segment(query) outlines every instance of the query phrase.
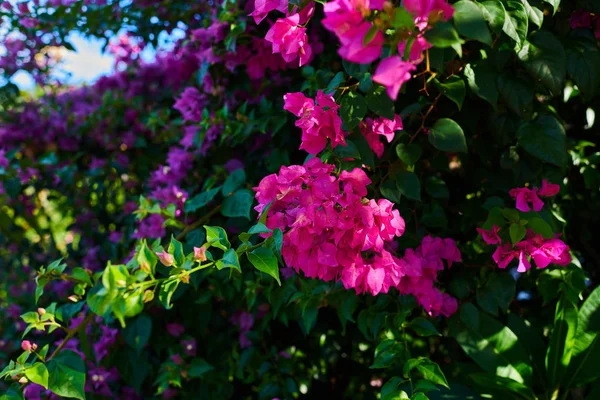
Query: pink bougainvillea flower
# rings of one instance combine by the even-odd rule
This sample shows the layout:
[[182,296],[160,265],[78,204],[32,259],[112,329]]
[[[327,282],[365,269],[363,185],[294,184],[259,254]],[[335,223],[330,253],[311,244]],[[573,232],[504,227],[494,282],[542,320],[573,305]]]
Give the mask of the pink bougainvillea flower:
[[302,142],[300,148],[313,155],[317,154],[324,149],[329,138],[332,148],[334,148],[339,145],[346,145],[345,139],[346,133],[341,129],[342,121],[338,114],[339,105],[336,104],[332,96],[324,94],[322,91],[318,91],[316,98],[316,102],[312,99],[307,98],[301,92],[284,94],[284,109],[290,111],[299,118],[294,125],[302,129]]
[[167,252],[163,250],[163,252],[158,252],[156,253],[160,261],[163,265],[168,267],[174,265],[175,261],[174,257],[170,254]]
[[254,11],[248,15],[253,17],[256,24],[258,24],[266,17],[268,13],[274,10],[277,10],[285,14],[288,10],[288,0],[254,0]]
[[299,58],[299,67],[305,64],[309,61],[312,54],[312,48],[308,42],[308,38],[306,32],[306,28],[299,26],[300,14],[295,14],[286,18],[278,19],[275,23],[269,30],[264,39],[272,43],[272,49],[273,53],[280,53],[286,62],[291,62]]
[[447,21],[452,18],[454,12],[454,8],[444,0],[403,0],[403,6],[419,21],[424,21],[435,22],[441,20]]
[[504,269],[508,266],[513,259],[517,256],[517,252],[515,251],[510,243],[505,243],[507,244],[498,246],[492,256],[493,259],[497,264],[499,268]]
[[194,247],[193,249],[194,253],[194,260],[198,262],[202,262],[207,260],[206,252],[206,248],[204,246],[199,248],[198,247]]
[[370,13],[370,10],[381,9],[383,5],[383,1],[379,0],[375,1],[363,0],[335,0],[325,4],[323,8],[325,13],[325,17],[322,21],[323,26],[334,33],[338,38],[342,46],[339,50],[340,56],[349,61],[362,64],[370,63],[376,60],[381,54],[382,47],[384,42],[384,37],[382,31],[377,31],[371,40],[365,44],[365,37],[373,25],[369,22],[364,20],[364,17]]
[[385,59],[380,62],[373,77],[373,81],[385,86],[389,97],[396,100],[399,91],[403,83],[407,82],[411,77],[411,72],[415,70],[416,66],[409,62],[404,62],[400,56],[393,56]]
[[493,225],[492,230],[486,230],[479,228],[475,229],[479,232],[486,243],[491,245],[494,244],[502,244],[502,241],[498,234],[500,227]]
[[538,212],[542,209],[544,204],[542,200],[537,196],[537,190],[532,190],[528,188],[516,188],[509,191],[510,196],[516,199],[516,208],[520,211],[525,212],[529,212],[531,208],[530,207],[529,203],[531,203],[534,211]]
[[538,195],[542,197],[550,197],[554,196],[558,194],[560,190],[560,185],[556,184],[549,183],[545,180],[542,180],[542,185],[540,189],[538,191]]

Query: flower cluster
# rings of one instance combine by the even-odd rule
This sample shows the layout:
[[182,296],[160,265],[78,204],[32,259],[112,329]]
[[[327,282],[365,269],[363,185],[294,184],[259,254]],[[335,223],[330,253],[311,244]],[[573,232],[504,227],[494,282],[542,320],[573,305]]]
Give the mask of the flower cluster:
[[314,155],[321,151],[326,147],[328,137],[333,148],[339,145],[346,145],[345,139],[346,133],[341,129],[342,121],[338,114],[338,110],[340,106],[336,104],[332,96],[324,94],[322,91],[318,91],[315,100],[307,98],[302,92],[284,94],[284,109],[299,117],[295,124],[298,127],[302,129],[302,143],[300,148]]
[[377,156],[381,158],[384,151],[384,145],[380,139],[383,135],[389,144],[394,138],[396,131],[404,129],[400,116],[396,115],[393,121],[383,117],[376,118],[378,119],[366,118],[360,125],[360,129],[361,133],[365,138],[370,147]]
[[[491,229],[487,230],[480,228],[476,229],[488,245],[498,245],[492,257],[500,269],[506,268],[514,259],[518,260],[518,272],[525,272],[531,268],[530,258],[534,261],[538,268],[545,268],[551,263],[564,266],[568,265],[571,261],[570,249],[559,237],[546,238],[530,229],[526,230],[524,239],[514,244],[509,241],[504,241],[499,233],[502,229],[494,224]],[[543,179],[541,188],[513,188],[509,193],[516,201],[516,207],[519,211],[526,212],[531,211],[530,202],[534,211],[538,212],[542,210],[544,203],[539,197],[548,197],[555,196],[560,190],[559,185],[549,183]]]
[[[362,64],[374,62],[381,56],[385,38],[381,26],[381,21],[374,25],[368,18],[382,12],[390,15],[396,11],[380,0],[335,0],[324,5],[325,17],[322,21],[323,26],[334,33],[342,44],[339,50],[340,56],[349,61]],[[407,32],[407,40],[400,40],[397,44],[398,55],[391,55],[380,62],[373,77],[373,81],[385,86],[390,97],[395,100],[402,85],[411,78],[411,73],[423,59],[422,53],[431,47],[425,39],[424,34],[429,27],[441,20],[447,21],[452,17],[454,10],[445,0],[426,1],[422,0],[412,0],[403,2],[403,6],[413,15],[418,32]],[[402,56],[411,37],[411,48],[409,54],[409,61],[405,61]]]
[[530,189],[525,187],[512,189],[509,193],[512,198],[516,199],[516,208],[520,211],[525,212],[529,212],[531,208],[529,204],[530,202],[534,211],[538,212],[542,209],[544,204],[540,197],[551,197],[557,195],[560,189],[560,185],[549,183],[543,179],[541,188],[536,188]]
[[572,14],[570,18],[570,22],[571,28],[575,29],[580,28],[589,28],[593,29],[595,37],[598,39],[600,38],[600,15],[596,14],[594,15],[587,11],[582,9],[576,9]]
[[397,287],[401,293],[414,294],[428,311],[434,314],[450,315],[456,308],[448,298],[433,287],[437,272],[444,267],[441,259],[460,262],[460,253],[453,241],[428,238],[420,250],[408,253],[404,260],[397,258],[387,249],[394,238],[403,235],[405,227],[404,221],[392,203],[384,199],[379,200],[367,199],[367,187],[371,182],[362,169],[342,171],[339,177],[333,175],[334,167],[324,163],[317,158],[312,158],[303,166],[282,167],[279,173],[266,176],[255,189],[259,204],[255,209],[261,213],[270,202],[266,224],[271,229],[280,228],[285,232],[282,254],[287,265],[303,272],[306,276],[326,281],[341,280],[345,288],[373,295],[388,292],[391,287]]

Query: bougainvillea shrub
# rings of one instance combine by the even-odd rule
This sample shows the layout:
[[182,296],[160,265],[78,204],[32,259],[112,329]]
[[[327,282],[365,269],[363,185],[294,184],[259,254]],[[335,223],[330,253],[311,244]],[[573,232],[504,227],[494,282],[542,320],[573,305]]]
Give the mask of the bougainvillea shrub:
[[[0,399],[111,398],[253,399],[336,398],[377,399],[600,399],[600,297],[596,227],[600,221],[596,109],[600,109],[600,7],[594,1],[512,0],[337,0],[163,1],[49,0],[0,3],[0,102]],[[105,40],[105,50],[115,58],[114,72],[83,86],[60,82],[61,54],[74,49],[69,41],[72,33]],[[16,73],[29,73],[38,84],[34,91],[22,92],[13,82]],[[145,48],[156,53],[153,61],[141,56]],[[163,44],[164,34],[179,38]]]

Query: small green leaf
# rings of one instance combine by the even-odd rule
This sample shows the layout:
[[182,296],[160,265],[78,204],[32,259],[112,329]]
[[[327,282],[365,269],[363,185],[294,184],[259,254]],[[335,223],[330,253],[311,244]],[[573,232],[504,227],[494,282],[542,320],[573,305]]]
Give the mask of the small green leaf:
[[578,311],[574,304],[569,301],[565,296],[561,296],[557,304],[555,314],[554,324],[546,356],[546,366],[548,378],[552,387],[558,387],[570,362],[575,345],[574,341],[577,329],[577,315]]
[[232,193],[243,185],[246,181],[246,175],[244,169],[236,169],[231,173],[225,181],[222,188],[222,192],[223,196],[227,196]]
[[395,8],[393,17],[391,19],[391,23],[394,28],[411,30],[415,25],[414,20],[414,16],[408,12],[405,8]]
[[452,101],[457,105],[459,110],[461,111],[466,92],[464,81],[457,75],[453,75],[446,80],[442,83],[437,80],[438,79],[434,80],[436,86],[441,93]]
[[438,22],[434,27],[426,31],[424,35],[428,43],[430,43],[434,46],[440,48],[445,48],[452,47],[457,45],[461,45],[463,42],[460,38],[457,32],[451,24],[446,22]]
[[141,268],[145,271],[149,271],[154,275],[156,264],[157,266],[158,258],[156,255],[148,246],[146,240],[142,240],[140,248],[137,257],[137,261]]
[[395,116],[395,110],[394,103],[389,97],[386,92],[384,87],[380,85],[377,85],[367,94],[366,99],[366,103],[369,109],[379,115],[390,120],[393,120]]
[[188,375],[192,378],[198,378],[210,371],[214,370],[214,367],[207,362],[201,358],[196,358],[190,363],[190,367],[188,371]]
[[526,228],[520,224],[514,223],[510,225],[509,232],[512,244],[516,244],[519,242],[525,237],[526,233]]
[[408,359],[409,355],[408,350],[404,343],[398,342],[394,340],[385,340],[378,345],[375,351],[374,362],[370,367],[371,369],[388,368],[395,364],[403,364]]
[[226,268],[231,268],[236,270],[241,273],[241,268],[239,262],[239,257],[234,249],[228,249],[224,254],[222,259],[217,261],[216,266],[219,271]]
[[379,31],[378,27],[376,25],[372,25],[366,33],[363,38],[363,47],[367,47],[372,41],[375,37],[376,35]]
[[270,248],[260,247],[247,254],[249,260],[253,265],[257,269],[262,272],[266,273],[274,278],[279,284],[281,287],[281,282],[279,276],[279,269],[277,259]]
[[421,189],[419,178],[413,173],[408,171],[404,171],[396,175],[396,183],[397,187],[401,194],[412,200],[420,201],[421,199],[420,193]]
[[152,331],[152,319],[146,315],[140,315],[140,316],[128,324],[123,332],[123,336],[127,344],[135,350],[137,354],[140,354],[145,346],[148,342]]
[[428,194],[434,198],[446,199],[449,198],[449,191],[447,187],[445,182],[440,178],[436,176],[431,176],[427,179],[425,187]]
[[205,226],[204,227],[206,231],[206,239],[210,246],[219,248],[224,251],[230,250],[231,245],[228,239],[226,231],[222,227]]
[[159,295],[159,299],[160,301],[166,309],[172,308],[171,298],[179,286],[180,280],[175,278],[171,278],[166,281],[160,286]]
[[194,212],[199,209],[203,207],[212,201],[216,195],[222,188],[219,186],[209,190],[201,193],[189,199],[185,202],[184,209],[185,212],[188,213]]
[[42,386],[46,389],[48,389],[48,384],[49,374],[46,365],[40,362],[37,362],[31,366],[25,369],[25,374],[28,379],[32,382],[38,384]]
[[415,369],[422,374],[424,378],[436,384],[449,388],[448,382],[445,377],[438,364],[434,362],[427,358],[420,358],[416,359],[412,359],[408,360],[404,366],[403,372],[405,376],[408,376],[413,369]]
[[533,156],[548,163],[561,167],[567,166],[568,156],[566,148],[566,134],[564,129],[560,123],[554,116],[548,115],[539,115],[536,119],[522,124],[517,131],[517,135],[520,146]]
[[418,161],[421,156],[422,152],[421,146],[417,144],[409,144],[399,143],[396,148],[396,152],[400,160],[404,162],[407,165],[414,165]]
[[340,116],[349,131],[356,127],[365,116],[367,109],[367,105],[363,96],[355,92],[350,92],[342,98],[340,110]]
[[437,121],[431,129],[429,136],[429,142],[436,148],[442,151],[451,152],[467,152],[467,146],[464,133],[461,127],[454,121],[448,118],[442,118]]
[[168,253],[174,256],[175,260],[177,266],[181,267],[185,261],[185,256],[182,243],[177,240],[173,235],[171,239],[168,249]]
[[441,336],[441,334],[430,321],[422,317],[418,317],[410,322],[409,327],[415,331],[418,335],[427,337],[428,336]]

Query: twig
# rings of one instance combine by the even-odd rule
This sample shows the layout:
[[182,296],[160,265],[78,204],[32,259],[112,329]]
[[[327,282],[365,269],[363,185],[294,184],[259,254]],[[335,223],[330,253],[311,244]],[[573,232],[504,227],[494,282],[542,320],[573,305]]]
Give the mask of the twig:
[[67,332],[67,335],[60,344],[54,351],[46,360],[47,362],[54,358],[64,347],[68,341],[76,335],[81,329],[86,327],[93,317],[94,314],[90,312],[82,322],[75,328]]
[[195,222],[185,227],[183,231],[178,235],[176,236],[176,240],[180,240],[184,238],[186,234],[193,230],[197,228],[208,221],[213,215],[220,211],[222,205],[218,205],[212,210],[201,218]]

